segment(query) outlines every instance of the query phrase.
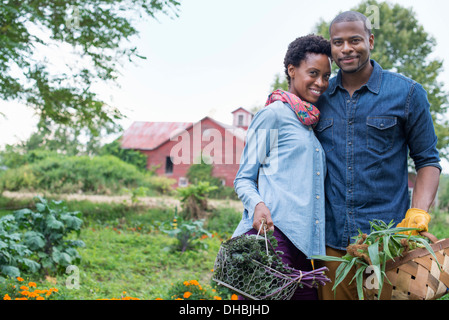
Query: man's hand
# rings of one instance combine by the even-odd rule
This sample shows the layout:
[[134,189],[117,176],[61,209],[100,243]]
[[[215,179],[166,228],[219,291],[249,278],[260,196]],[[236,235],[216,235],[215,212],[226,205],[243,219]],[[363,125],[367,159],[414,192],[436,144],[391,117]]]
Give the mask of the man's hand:
[[[253,228],[259,231],[259,230],[263,220],[265,224],[267,231],[270,230],[274,230],[274,225],[271,217],[271,213],[267,206],[262,202],[261,202],[256,205],[253,218]],[[263,234],[265,233],[264,226],[259,233]]]
[[415,208],[410,208],[407,212],[404,219],[396,227],[414,228],[418,228],[420,230],[415,230],[404,232],[400,232],[404,234],[408,234],[411,232],[412,235],[418,235],[420,231],[428,231],[428,225],[431,219],[430,215],[424,210]]

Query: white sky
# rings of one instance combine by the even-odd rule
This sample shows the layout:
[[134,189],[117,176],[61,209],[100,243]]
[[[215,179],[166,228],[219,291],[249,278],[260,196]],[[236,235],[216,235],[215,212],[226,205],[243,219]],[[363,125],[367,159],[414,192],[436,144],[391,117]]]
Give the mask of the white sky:
[[[126,64],[119,80],[121,88],[98,86],[97,91],[103,99],[121,110],[128,118],[121,122],[125,130],[133,121],[196,121],[207,115],[226,123],[232,123],[231,111],[239,107],[250,108],[264,104],[275,75],[283,73],[283,60],[288,44],[297,37],[310,33],[320,18],[330,21],[339,11],[349,10],[361,2],[357,0],[317,0],[312,2],[296,0],[195,0],[181,1],[179,17],[173,19],[159,14],[159,21],[149,20],[142,25],[140,37],[134,41],[141,55],[147,56],[147,60],[139,60],[138,65]],[[398,3],[405,7],[412,7],[425,30],[436,38],[437,44],[433,57],[444,59],[445,72],[439,80],[445,82],[445,88],[449,92],[449,44],[447,34],[449,27],[449,2],[442,0],[393,0],[389,3]],[[36,121],[31,110],[15,102],[0,102],[0,110],[7,118],[0,117],[0,147],[27,138],[35,128]],[[380,22],[382,28],[382,16]]]

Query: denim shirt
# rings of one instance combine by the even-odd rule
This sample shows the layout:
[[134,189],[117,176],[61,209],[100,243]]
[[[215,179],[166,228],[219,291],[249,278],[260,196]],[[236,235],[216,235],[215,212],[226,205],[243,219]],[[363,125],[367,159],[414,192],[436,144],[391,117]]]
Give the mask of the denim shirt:
[[325,151],[328,171],[325,183],[326,201],[326,244],[337,249],[344,249],[353,236],[357,235],[359,229],[366,234],[370,232],[369,220],[380,219],[388,223],[392,220],[399,224],[410,205],[408,190],[408,151],[414,163],[416,171],[425,166],[435,166],[441,170],[439,163],[439,153],[436,148],[437,140],[429,108],[426,92],[420,84],[402,75],[383,70],[376,61],[370,60],[374,68],[368,82],[351,96],[342,86],[340,70],[337,76],[331,79],[328,89],[320,98],[317,105],[321,113],[320,123],[314,129]]
[[236,193],[242,201],[244,208],[242,219],[234,232],[233,237],[240,235],[252,229],[254,210],[256,205],[263,201],[270,211],[275,227],[282,231],[298,249],[307,256],[325,254],[324,203],[324,179],[326,172],[324,152],[311,127],[303,125],[289,105],[282,102],[276,101],[259,111],[252,120],[247,132],[246,143],[241,157],[240,164],[234,183]]

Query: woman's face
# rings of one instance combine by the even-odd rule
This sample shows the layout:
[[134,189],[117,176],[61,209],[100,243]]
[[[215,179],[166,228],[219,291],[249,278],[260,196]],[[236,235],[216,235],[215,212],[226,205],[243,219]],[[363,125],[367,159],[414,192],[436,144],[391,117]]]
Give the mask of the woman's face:
[[331,74],[331,61],[327,55],[323,54],[308,53],[305,59],[301,61],[298,67],[291,65],[288,66],[288,71],[291,79],[290,84],[289,92],[293,93],[303,100],[312,103],[316,103],[321,95],[323,94],[328,87],[329,83],[329,78]]

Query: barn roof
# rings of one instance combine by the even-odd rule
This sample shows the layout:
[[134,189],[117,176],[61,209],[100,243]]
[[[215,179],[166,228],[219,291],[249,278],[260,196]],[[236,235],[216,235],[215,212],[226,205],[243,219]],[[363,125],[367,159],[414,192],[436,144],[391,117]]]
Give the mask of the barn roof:
[[[136,121],[125,131],[121,139],[121,147],[125,149],[146,150],[154,150],[170,139],[170,137],[174,136],[179,132],[183,130],[187,130],[195,124],[191,122],[152,122]],[[206,116],[206,117],[196,123],[201,122],[206,119],[210,119],[218,125],[226,129],[230,129],[232,134],[243,141],[245,140],[246,130],[223,123]]]
[[152,122],[136,121],[125,131],[121,139],[121,144],[122,148],[127,149],[152,150],[168,140],[176,131],[184,130],[193,125],[193,122]]

